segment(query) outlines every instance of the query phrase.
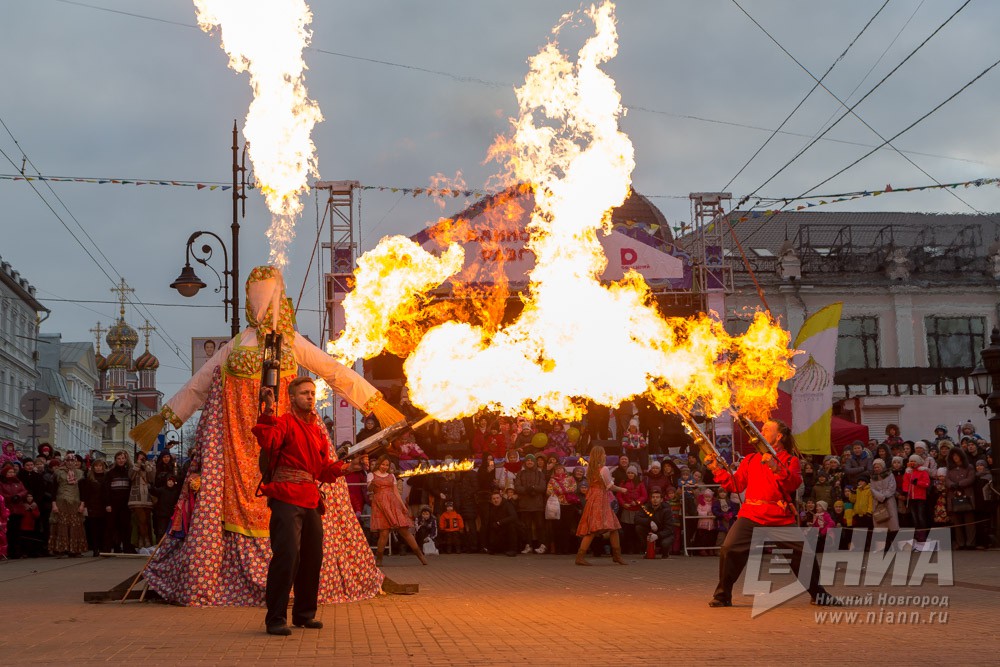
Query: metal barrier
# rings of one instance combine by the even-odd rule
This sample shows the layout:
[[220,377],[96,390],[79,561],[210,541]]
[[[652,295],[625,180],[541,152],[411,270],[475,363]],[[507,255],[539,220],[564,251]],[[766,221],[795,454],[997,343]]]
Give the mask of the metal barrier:
[[[711,546],[696,546],[689,543],[696,533],[689,534],[688,521],[695,522],[702,520],[711,519],[716,528],[715,534],[718,535],[717,517],[713,514],[706,516],[696,514],[688,514],[688,503],[686,497],[688,493],[699,493],[704,489],[712,489],[715,494],[714,498],[718,498],[721,486],[717,484],[702,484],[691,487],[683,487],[678,491],[682,494],[681,507],[681,535],[683,543],[683,552],[685,556],[690,556],[692,551],[711,551],[720,550],[721,546],[717,546],[718,538]],[[697,497],[693,496],[693,506],[697,509]]]

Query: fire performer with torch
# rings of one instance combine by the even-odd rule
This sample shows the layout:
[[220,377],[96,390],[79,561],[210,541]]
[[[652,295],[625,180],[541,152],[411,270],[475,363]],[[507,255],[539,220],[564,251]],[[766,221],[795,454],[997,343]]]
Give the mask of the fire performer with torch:
[[[294,329],[294,311],[286,296],[281,271],[270,265],[253,269],[246,283],[246,314],[249,327],[218,350],[179,392],[167,401],[159,414],[138,425],[129,435],[147,451],[167,420],[177,429],[200,408],[201,412],[190,472],[200,475],[201,486],[193,505],[189,532],[181,539],[168,537],[151,559],[144,575],[154,590],[171,602],[197,606],[258,606],[265,602],[266,575],[271,556],[269,520],[271,516],[264,497],[256,494],[261,477],[258,443],[251,431],[257,422],[263,363],[278,360],[271,370],[278,414],[289,411],[288,386],[298,373],[300,364],[326,380],[330,386],[364,414],[373,414],[385,427],[405,420],[367,381],[317,348]],[[358,601],[379,595],[383,579],[352,508],[344,479],[327,486],[327,510],[323,517],[323,565],[319,587],[319,603]],[[279,350],[265,349],[267,340],[275,341]]]
[[[732,493],[746,493],[746,500],[742,505],[736,521],[727,533],[720,555],[719,582],[713,597],[709,602],[710,607],[732,607],[732,588],[747,564],[754,529],[758,527],[785,526],[797,526],[797,515],[791,498],[802,481],[799,460],[794,454],[794,441],[789,427],[779,420],[765,422],[761,433],[764,445],[773,450],[775,454],[756,452],[744,458],[734,474],[715,456],[706,456],[705,462],[725,491]],[[834,604],[834,599],[819,584],[819,560],[814,558],[808,588],[813,604],[825,605]],[[792,549],[791,568],[798,577],[802,553],[802,542],[781,542],[780,547]]]

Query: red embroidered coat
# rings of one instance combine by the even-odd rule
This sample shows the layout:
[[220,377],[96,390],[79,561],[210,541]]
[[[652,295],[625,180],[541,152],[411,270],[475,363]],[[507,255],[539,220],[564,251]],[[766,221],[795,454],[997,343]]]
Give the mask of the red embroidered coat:
[[[329,454],[327,440],[323,432],[324,425],[318,418],[309,424],[290,412],[278,416],[261,415],[252,431],[262,449],[266,449],[271,460],[277,455],[276,467],[285,467],[309,472],[318,482],[332,482],[338,477],[347,474],[349,465],[342,461],[333,461]],[[262,486],[261,490],[264,495],[304,508],[317,508],[320,496],[316,482],[273,482]]]
[[799,459],[784,451],[778,451],[778,460],[781,464],[775,473],[762,459],[762,455],[758,453],[751,454],[742,460],[734,475],[724,470],[720,470],[715,473],[715,481],[721,484],[725,491],[739,493],[746,491],[746,500],[741,506],[738,516],[764,525],[781,526],[798,524],[794,508],[788,504],[802,482]]

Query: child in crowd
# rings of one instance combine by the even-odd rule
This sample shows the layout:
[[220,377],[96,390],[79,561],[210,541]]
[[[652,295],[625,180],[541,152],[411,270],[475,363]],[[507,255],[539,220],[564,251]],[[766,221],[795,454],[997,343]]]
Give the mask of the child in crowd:
[[445,511],[440,517],[438,523],[441,536],[441,553],[460,553],[461,549],[461,536],[465,526],[463,518],[459,513],[455,511],[453,501],[445,501]]
[[33,495],[29,492],[25,497],[25,512],[22,519],[21,530],[21,553],[30,557],[39,557],[44,550],[42,526],[40,522],[40,509]]
[[808,527],[813,525],[813,521],[815,517],[816,509],[816,502],[812,500],[807,500],[801,507],[799,515],[800,522],[800,526]]
[[812,522],[808,525],[819,529],[819,537],[825,538],[830,529],[836,527],[836,523],[827,511],[828,507],[825,500],[820,500],[816,502],[816,510]]
[[[434,541],[438,533],[438,523],[431,511],[430,506],[424,505],[420,509],[417,520],[415,523],[415,536],[416,542],[424,553],[437,552],[436,545]],[[429,542],[429,547],[424,545]]]

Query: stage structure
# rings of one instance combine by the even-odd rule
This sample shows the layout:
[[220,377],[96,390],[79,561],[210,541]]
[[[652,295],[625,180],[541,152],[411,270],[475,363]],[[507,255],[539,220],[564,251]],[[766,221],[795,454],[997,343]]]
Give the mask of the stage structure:
[[[324,280],[325,316],[321,326],[320,342],[336,338],[344,327],[343,301],[350,288],[350,284],[356,265],[358,247],[356,234],[359,230],[360,220],[360,208],[357,195],[361,183],[351,180],[337,181],[318,181],[313,187],[318,191],[326,191],[327,197],[319,229],[329,225],[329,240],[321,244],[320,263],[324,268]],[[356,430],[354,409],[342,398],[333,396],[334,444],[338,445],[346,440],[353,443]],[[360,360],[354,366],[355,370],[363,374]]]

